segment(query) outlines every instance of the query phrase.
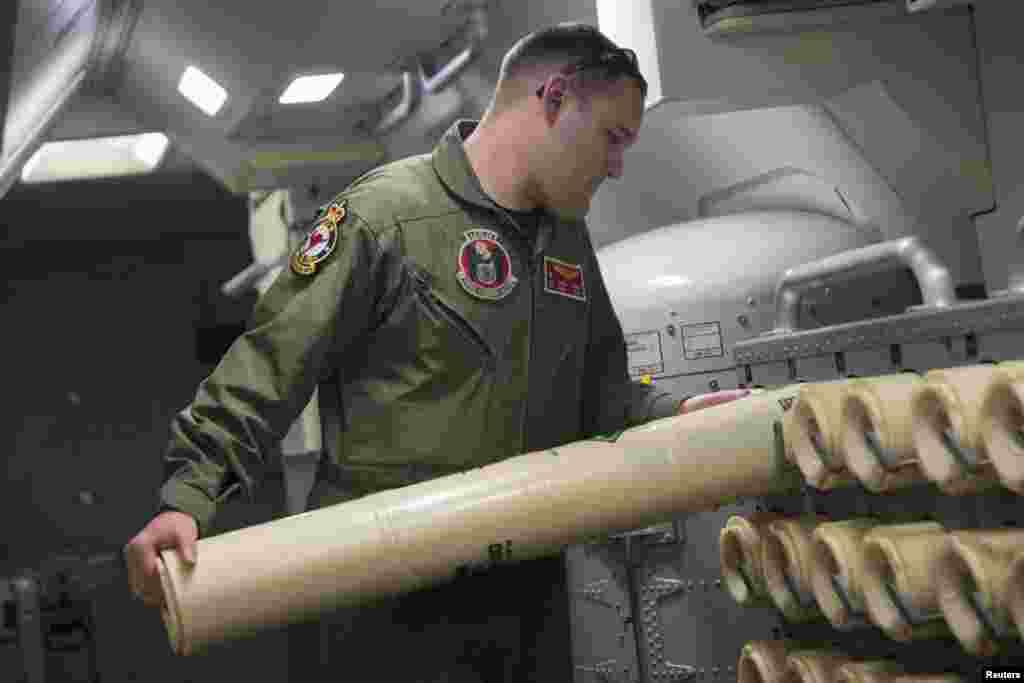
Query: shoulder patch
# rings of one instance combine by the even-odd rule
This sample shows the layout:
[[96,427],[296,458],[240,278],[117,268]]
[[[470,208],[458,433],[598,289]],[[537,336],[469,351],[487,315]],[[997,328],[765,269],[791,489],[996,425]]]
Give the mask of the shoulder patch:
[[347,214],[345,201],[333,202],[324,209],[316,225],[304,241],[298,248],[291,259],[291,267],[294,272],[301,275],[311,275],[316,272],[318,264],[324,261],[335,249],[338,239],[338,227],[344,220]]

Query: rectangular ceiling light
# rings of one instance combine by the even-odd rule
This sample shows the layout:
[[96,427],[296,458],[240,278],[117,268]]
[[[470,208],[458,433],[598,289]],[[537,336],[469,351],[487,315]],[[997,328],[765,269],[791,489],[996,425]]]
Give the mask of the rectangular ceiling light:
[[153,171],[163,160],[169,144],[168,138],[163,133],[148,133],[144,134],[44,143],[23,167],[21,177],[22,182],[31,183],[144,174]]
[[184,72],[178,86],[179,92],[209,116],[214,116],[221,109],[227,98],[227,91],[210,77],[195,67],[189,65]]
[[319,102],[325,99],[334,91],[344,78],[344,73],[304,76],[297,78],[291,82],[279,99],[280,103],[285,104]]

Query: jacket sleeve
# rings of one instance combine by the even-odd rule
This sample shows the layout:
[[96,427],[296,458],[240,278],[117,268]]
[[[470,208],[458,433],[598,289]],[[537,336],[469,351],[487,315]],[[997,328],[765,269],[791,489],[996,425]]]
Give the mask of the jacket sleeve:
[[628,372],[626,344],[621,324],[615,312],[604,284],[597,259],[587,233],[587,228],[582,226],[591,259],[591,306],[583,383],[583,421],[584,437],[615,432],[653,420],[676,415],[680,405],[689,396],[672,392],[631,379]]
[[377,323],[377,308],[390,281],[387,272],[392,250],[382,248],[370,226],[350,210],[338,226],[336,247],[310,276],[294,273],[289,262],[256,305],[246,330],[231,346],[210,376],[201,382],[192,402],[172,419],[170,441],[164,457],[164,483],[159,493],[161,509],[177,509],[196,518],[201,536],[207,534],[217,506],[241,488],[253,500],[268,458],[309,400],[317,384],[337,366],[335,359]]

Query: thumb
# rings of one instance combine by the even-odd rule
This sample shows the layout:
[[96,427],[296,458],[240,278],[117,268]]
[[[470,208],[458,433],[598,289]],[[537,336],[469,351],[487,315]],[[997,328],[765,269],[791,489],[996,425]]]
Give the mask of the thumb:
[[195,565],[197,562],[197,548],[196,539],[186,530],[179,529],[177,533],[179,543],[178,546],[185,561],[190,564]]

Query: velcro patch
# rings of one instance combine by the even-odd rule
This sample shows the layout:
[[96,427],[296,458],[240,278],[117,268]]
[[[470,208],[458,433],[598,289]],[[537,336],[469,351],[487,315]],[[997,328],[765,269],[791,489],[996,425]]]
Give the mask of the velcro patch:
[[546,292],[582,301],[587,301],[585,282],[582,268],[578,265],[572,264],[545,256],[544,263],[545,283],[544,288]]
[[335,249],[338,239],[338,227],[344,220],[346,216],[345,202],[331,204],[323,213],[321,218],[302,244],[296,251],[291,260],[291,266],[294,272],[303,275],[313,275],[316,271],[317,265],[325,260]]

